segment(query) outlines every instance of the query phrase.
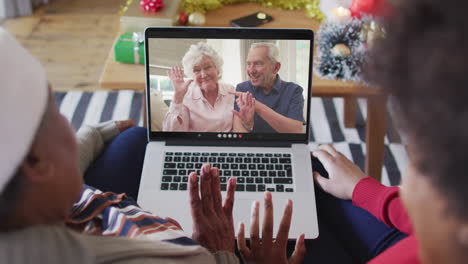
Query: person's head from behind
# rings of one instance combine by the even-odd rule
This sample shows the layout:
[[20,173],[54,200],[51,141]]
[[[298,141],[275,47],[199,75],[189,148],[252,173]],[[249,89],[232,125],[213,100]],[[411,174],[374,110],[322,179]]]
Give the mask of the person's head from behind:
[[67,120],[59,112],[47,83],[45,72],[39,62],[35,59],[4,30],[0,27],[0,49],[2,56],[0,63],[0,78],[2,85],[0,92],[0,121],[3,125],[0,134],[0,193],[0,230],[7,230],[40,224],[54,224],[63,223],[81,190],[82,180],[78,166],[78,151],[74,133]]
[[203,90],[208,91],[212,91],[217,89],[218,80],[220,79],[222,74],[222,70],[223,60],[218,54],[211,46],[204,42],[200,42],[190,46],[189,50],[187,51],[182,60],[184,72],[188,77],[194,79],[195,83]]
[[258,87],[269,89],[272,87],[276,79],[276,76],[280,69],[281,65],[279,61],[279,52],[278,48],[275,44],[266,42],[258,42],[251,45],[249,52],[247,56],[247,73],[252,85]]
[[425,263],[460,263],[468,259],[468,175],[468,157],[466,153],[468,149],[468,48],[468,16],[466,15],[467,3],[453,0],[446,1],[428,0],[402,1],[388,22],[386,38],[378,43],[373,51],[367,70],[369,80],[381,87],[393,96],[396,105],[395,116],[408,139],[409,159],[409,166],[403,176],[402,187],[402,199],[407,208],[420,244],[420,255]]

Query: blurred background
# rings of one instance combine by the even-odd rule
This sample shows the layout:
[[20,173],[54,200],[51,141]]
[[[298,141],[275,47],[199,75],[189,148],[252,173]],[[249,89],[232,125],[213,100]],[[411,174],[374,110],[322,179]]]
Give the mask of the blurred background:
[[[80,90],[85,91],[94,91],[99,89],[98,81],[105,61],[116,37],[116,33],[119,29],[119,11],[126,1],[116,0],[0,0],[0,25],[15,35],[30,52],[39,58],[45,67],[54,91]],[[16,6],[24,3],[27,8],[27,2],[38,5],[32,9],[32,14],[13,18],[4,18],[5,7],[11,6],[15,1],[14,9],[17,13],[21,9],[25,12],[29,9]]]

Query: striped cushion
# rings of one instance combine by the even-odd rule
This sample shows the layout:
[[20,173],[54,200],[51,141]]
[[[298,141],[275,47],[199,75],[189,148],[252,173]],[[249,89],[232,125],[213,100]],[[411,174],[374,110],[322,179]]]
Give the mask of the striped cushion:
[[[343,103],[343,98],[317,98],[313,97],[311,105],[311,123],[310,148],[313,149],[320,144],[329,143],[334,145],[339,151],[352,160],[362,169],[364,168],[365,156],[365,138],[366,100],[359,100],[356,115],[357,128],[344,128]],[[108,91],[84,92],[77,91],[63,92],[55,92],[55,97],[61,113],[65,115],[76,130],[83,124],[94,124],[108,120],[117,120],[134,119],[138,125],[142,125],[141,111],[142,103],[142,93],[126,90],[116,92]],[[400,183],[401,172],[407,165],[407,155],[401,138],[393,123],[391,118],[387,115],[387,125],[385,139],[384,166],[382,173],[382,183],[389,185],[396,185]]]

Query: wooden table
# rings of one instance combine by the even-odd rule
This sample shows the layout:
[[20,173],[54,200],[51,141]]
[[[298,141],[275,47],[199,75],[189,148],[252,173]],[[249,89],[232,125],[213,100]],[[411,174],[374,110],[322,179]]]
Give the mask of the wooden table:
[[[367,99],[366,142],[366,157],[365,168],[366,174],[380,181],[383,161],[386,108],[386,96],[377,89],[357,83],[321,79],[314,74],[312,85],[313,92],[312,95],[318,97],[343,97],[345,100],[344,108],[345,118],[345,127],[355,127],[356,98],[362,97]],[[254,3],[241,3],[243,4],[229,5],[219,9],[211,11],[206,14],[206,27],[228,27],[230,20],[259,11],[263,11],[271,15],[275,20],[262,26],[262,27],[281,28],[308,28],[312,29],[316,32],[319,26],[319,22],[306,16],[305,11],[301,10],[286,11],[272,8],[266,8]],[[137,65],[117,63],[114,59],[113,50],[111,50],[105,64],[100,80],[101,87],[105,89],[131,89],[139,91],[145,91],[145,70],[143,65]]]

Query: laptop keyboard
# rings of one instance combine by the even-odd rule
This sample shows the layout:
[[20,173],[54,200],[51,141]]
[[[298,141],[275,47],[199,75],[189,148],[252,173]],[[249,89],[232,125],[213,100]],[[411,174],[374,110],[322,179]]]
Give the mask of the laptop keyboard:
[[291,154],[287,153],[239,153],[195,152],[166,152],[162,179],[161,184],[161,190],[174,190],[186,191],[188,188],[188,175],[192,172],[196,172],[200,176],[200,169],[204,163],[209,163],[213,167],[219,168],[221,187],[222,192],[227,190],[227,182],[230,177],[237,177],[236,191],[249,192],[262,192],[266,191],[275,192],[294,192],[292,173],[292,167]]

